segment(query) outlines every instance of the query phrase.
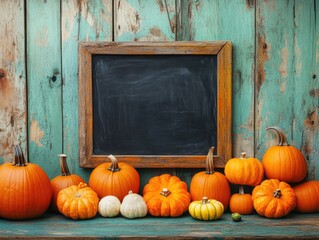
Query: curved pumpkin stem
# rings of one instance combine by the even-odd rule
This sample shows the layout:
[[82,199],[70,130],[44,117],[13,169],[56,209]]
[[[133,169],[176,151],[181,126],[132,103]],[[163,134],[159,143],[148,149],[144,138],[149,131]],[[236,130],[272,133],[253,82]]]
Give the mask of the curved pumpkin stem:
[[273,130],[276,134],[278,137],[279,141],[278,146],[289,146],[288,142],[287,144],[287,139],[285,134],[283,130],[280,128],[276,126],[272,126],[265,129],[268,131],[269,130]]
[[214,147],[211,147],[208,153],[206,160],[206,174],[213,174],[214,172],[214,154],[213,156],[214,151]]
[[115,172],[119,171],[121,170],[118,165],[118,161],[113,155],[109,155],[108,157],[112,162],[109,168],[110,171]]
[[58,155],[60,158],[60,162],[61,176],[66,176],[71,175],[71,174],[68,167],[66,160],[66,155],[64,154],[60,154]]
[[13,165],[16,166],[26,166],[26,162],[24,156],[20,145],[15,145],[14,148],[15,161]]

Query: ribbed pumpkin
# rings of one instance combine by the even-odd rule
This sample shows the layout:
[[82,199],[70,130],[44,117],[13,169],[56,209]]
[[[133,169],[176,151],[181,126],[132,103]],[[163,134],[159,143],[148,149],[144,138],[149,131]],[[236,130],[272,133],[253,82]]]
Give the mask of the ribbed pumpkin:
[[243,152],[240,158],[233,158],[229,160],[228,161],[225,166],[225,175],[229,181],[230,182],[234,184],[243,185],[255,186],[259,184],[263,179],[264,175],[264,171],[263,166],[259,160],[255,158],[245,158],[246,154],[246,153]]
[[229,205],[231,213],[238,213],[244,215],[251,214],[254,210],[253,204],[252,195],[247,193],[244,193],[244,189],[243,186],[240,186],[239,189],[239,193],[236,193],[231,196]]
[[73,185],[69,187],[62,189],[59,193],[57,199],[57,205],[60,212],[65,216],[71,218],[75,220],[80,219],[88,219],[93,218],[97,214],[98,208],[99,199],[96,193],[89,187],[88,187],[86,183],[81,182],[77,185]]
[[203,197],[202,200],[198,201],[194,201],[190,203],[189,208],[189,212],[191,216],[195,219],[202,220],[216,220],[220,218],[223,214],[224,210],[224,207],[222,203],[216,200],[208,199],[207,197]]
[[56,204],[57,198],[59,191],[65,188],[73,185],[77,185],[81,182],[85,181],[79,176],[75,174],[71,174],[68,167],[65,154],[61,154],[59,155],[60,159],[60,163],[61,175],[57,176],[51,180],[51,184],[53,193],[52,197],[51,206],[51,210],[57,212],[58,212],[58,209]]
[[49,207],[51,201],[52,191],[49,178],[41,167],[33,163],[26,163],[20,145],[14,147],[14,151],[15,159],[14,164],[8,163],[3,164],[0,169],[0,216],[7,219],[17,220],[30,219],[38,217],[44,214]]
[[313,180],[311,181],[305,182],[298,185],[294,187],[293,188],[295,192],[297,200],[296,209],[296,211],[303,213],[310,213],[319,212],[319,181]]
[[161,174],[163,175],[153,177],[149,180],[148,184],[146,184],[143,190],[143,197],[147,204],[149,214],[153,216],[169,217],[176,217],[180,216],[187,211],[190,203],[191,197],[187,189],[187,184],[179,179],[178,177],[167,174]]
[[281,128],[275,127],[268,127],[267,130],[271,130],[275,131],[278,137],[279,141],[278,145],[270,147],[265,153],[262,160],[262,163],[264,167],[265,174],[268,179],[276,179],[290,183],[297,183],[302,181],[306,177],[307,173],[307,163],[302,153],[295,147],[288,144],[285,134]]
[[111,195],[116,196],[121,202],[130,190],[134,193],[138,193],[140,185],[140,177],[138,171],[130,165],[126,163],[121,163],[112,155],[107,156],[111,161],[111,163],[103,163],[96,167],[92,172],[89,178],[89,186],[98,194],[99,198],[103,198],[104,196]]
[[193,201],[198,200],[202,200],[202,198],[206,196],[210,199],[214,199],[219,201],[223,204],[225,209],[228,207],[229,201],[231,195],[230,186],[228,181],[226,177],[221,173],[215,172],[214,167],[214,158],[213,154],[214,150],[213,146],[209,151],[207,156],[206,163],[206,170],[195,174],[192,178],[190,186],[190,193]]
[[295,208],[296,204],[296,196],[294,191],[288,183],[274,179],[266,179],[259,185],[255,187],[252,193],[253,203],[255,209],[259,215],[264,216],[268,218],[279,218],[283,217],[287,215]]

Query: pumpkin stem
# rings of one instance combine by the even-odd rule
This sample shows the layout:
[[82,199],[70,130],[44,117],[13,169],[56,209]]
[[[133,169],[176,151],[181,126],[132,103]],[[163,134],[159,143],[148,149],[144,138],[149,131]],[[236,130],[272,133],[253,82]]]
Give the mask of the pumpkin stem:
[[214,172],[214,147],[211,147],[207,155],[206,162],[206,174],[213,174]]
[[166,197],[170,195],[171,193],[167,188],[163,188],[161,193],[160,194]]
[[60,158],[60,162],[61,174],[62,176],[66,176],[71,175],[69,171],[69,170],[66,160],[66,155],[64,154],[60,154],[58,155]]
[[112,162],[109,168],[110,171],[115,172],[116,172],[121,170],[118,165],[118,161],[112,154],[107,157],[112,161]]
[[208,202],[208,197],[203,197],[202,200],[202,205],[209,203]]
[[246,152],[242,152],[241,155],[241,159],[245,159],[246,155]]
[[244,191],[244,189],[242,185],[240,185],[239,188],[239,194],[245,194]]
[[281,191],[282,190],[278,189],[276,191],[275,190],[273,194],[275,198],[280,198],[282,196]]
[[14,147],[14,151],[15,161],[13,165],[16,166],[26,166],[26,162],[24,156],[20,145],[15,145]]
[[289,146],[288,142],[287,144],[287,139],[285,134],[283,130],[280,128],[276,126],[272,126],[265,129],[268,130],[273,130],[276,134],[278,137],[279,141],[278,146]]

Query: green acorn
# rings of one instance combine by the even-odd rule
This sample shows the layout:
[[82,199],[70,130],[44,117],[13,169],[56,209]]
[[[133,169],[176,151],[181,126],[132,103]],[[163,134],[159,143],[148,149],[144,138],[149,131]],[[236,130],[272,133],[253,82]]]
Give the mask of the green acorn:
[[236,222],[237,222],[241,221],[241,215],[238,213],[232,213],[232,220]]

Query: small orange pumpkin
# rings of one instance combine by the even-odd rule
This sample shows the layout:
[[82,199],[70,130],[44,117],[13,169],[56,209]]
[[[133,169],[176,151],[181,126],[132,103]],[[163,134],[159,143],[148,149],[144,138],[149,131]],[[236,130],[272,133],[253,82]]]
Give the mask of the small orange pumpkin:
[[288,144],[285,134],[281,128],[273,126],[275,127],[268,127],[267,130],[273,130],[277,135],[279,139],[279,145],[270,147],[265,153],[263,157],[262,162],[264,168],[265,174],[268,179],[276,179],[290,183],[297,183],[302,181],[306,177],[307,173],[307,163],[302,153],[295,147]]
[[74,219],[74,220],[79,219],[89,219],[95,217],[98,210],[99,199],[96,193],[89,187],[88,187],[86,183],[81,182],[77,185],[73,185],[69,187],[62,189],[59,193],[57,199],[57,205],[60,212],[65,216]]
[[138,193],[140,185],[140,177],[138,171],[130,165],[126,163],[119,163],[117,159],[112,155],[107,156],[111,161],[111,163],[103,163],[96,167],[92,172],[89,178],[89,185],[98,195],[100,199],[108,195],[112,195],[117,197],[121,202],[130,190],[134,193]]
[[57,203],[56,205],[57,198],[59,191],[65,188],[73,185],[77,185],[81,182],[85,181],[79,176],[75,174],[71,174],[68,167],[65,154],[60,154],[59,157],[60,157],[60,161],[61,175],[57,176],[51,180],[51,184],[53,192],[51,204],[51,210],[55,212],[58,212]]
[[252,213],[254,210],[253,204],[252,195],[247,193],[244,193],[244,189],[243,186],[240,186],[239,189],[239,193],[236,193],[231,196],[229,205],[231,213],[238,213],[243,215],[247,215]]
[[193,201],[197,201],[202,200],[203,197],[207,197],[210,199],[214,199],[221,202],[224,206],[225,210],[226,210],[229,204],[229,200],[231,195],[230,186],[228,181],[226,177],[221,173],[214,171],[214,158],[213,154],[214,150],[213,146],[209,151],[207,156],[206,163],[206,170],[195,174],[192,178],[190,186],[190,193]]
[[298,185],[294,187],[293,188],[295,192],[297,200],[296,211],[303,213],[310,213],[319,212],[319,181],[313,180],[311,181],[305,182]]
[[225,175],[230,182],[234,184],[243,185],[255,186],[259,184],[263,179],[264,175],[264,171],[263,166],[259,160],[255,158],[245,158],[246,154],[244,151],[241,155],[241,158],[233,158],[229,160],[228,161],[225,166]]
[[270,218],[279,218],[283,217],[287,215],[295,208],[296,204],[296,196],[294,191],[288,183],[274,179],[267,179],[253,189],[252,195],[254,207],[258,214],[265,217]]
[[163,174],[159,176],[156,176],[150,179],[148,184],[144,186],[143,193],[143,197],[147,204],[149,214],[153,216],[169,217],[176,217],[180,216],[187,211],[190,203],[191,197],[187,190],[187,186],[185,182],[181,181],[178,177],[167,174]]

